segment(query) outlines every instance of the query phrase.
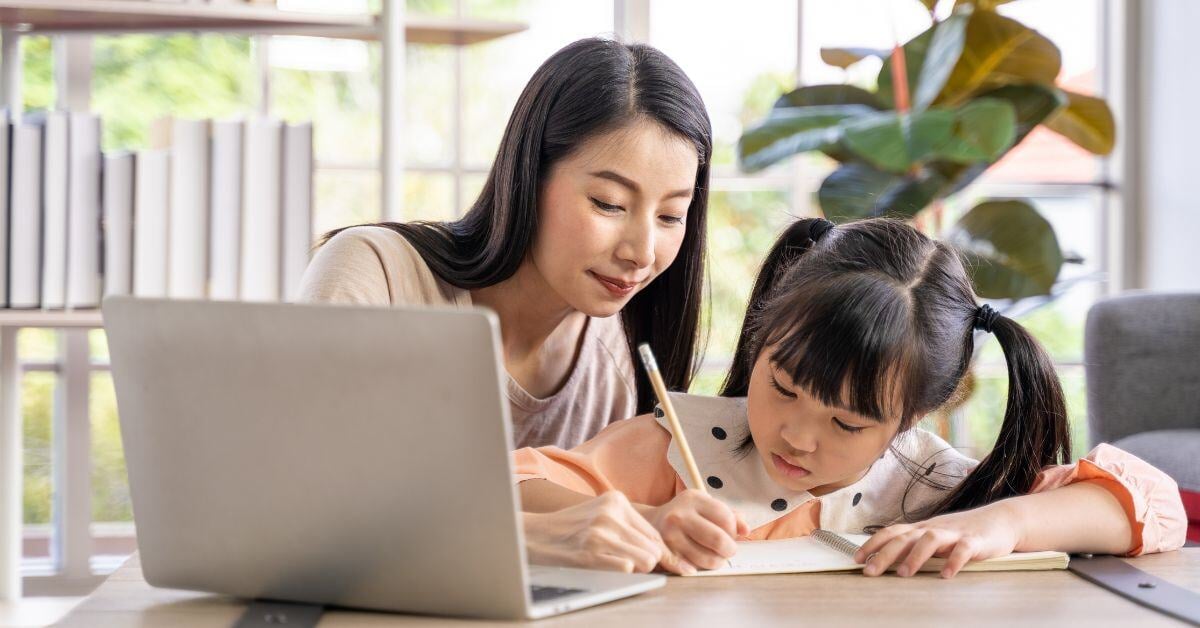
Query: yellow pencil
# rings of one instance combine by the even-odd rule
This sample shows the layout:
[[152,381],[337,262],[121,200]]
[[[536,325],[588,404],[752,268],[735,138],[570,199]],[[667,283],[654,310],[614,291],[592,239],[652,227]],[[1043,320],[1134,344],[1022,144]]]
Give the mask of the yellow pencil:
[[707,495],[705,484],[693,456],[672,404],[651,348],[648,344],[642,343],[638,347],[642,360],[661,406],[667,418],[674,438],[679,447],[694,487],[698,490]]

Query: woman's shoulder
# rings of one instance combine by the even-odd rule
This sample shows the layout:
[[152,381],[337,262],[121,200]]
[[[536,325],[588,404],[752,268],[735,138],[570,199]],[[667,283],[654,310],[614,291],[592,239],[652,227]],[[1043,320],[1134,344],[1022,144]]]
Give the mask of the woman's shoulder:
[[383,226],[364,225],[347,228],[337,233],[317,250],[302,282],[300,301],[348,303],[372,305],[461,305],[467,299],[466,292],[450,286],[435,276],[420,253],[401,233]]

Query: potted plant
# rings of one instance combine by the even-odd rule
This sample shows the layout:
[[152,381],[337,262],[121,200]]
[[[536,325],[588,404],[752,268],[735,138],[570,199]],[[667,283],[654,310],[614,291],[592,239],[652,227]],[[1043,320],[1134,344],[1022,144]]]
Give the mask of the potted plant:
[[[1055,83],[1062,64],[1058,47],[1040,33],[995,11],[1009,0],[956,0],[951,14],[939,21],[933,9],[938,0],[920,0],[930,12],[931,26],[891,52],[854,48],[822,49],[822,59],[843,69],[873,55],[884,59],[874,92],[846,84],[801,86],[781,96],[765,119],[742,134],[738,147],[739,166],[747,172],[758,171],[803,152],[820,151],[839,164],[821,185],[816,198],[826,217],[835,221],[885,215],[920,219],[940,212],[940,201],[964,189],[1041,124],[1095,155],[1110,153],[1116,134],[1111,111],[1102,99],[1065,90]],[[963,253],[969,264],[977,293],[984,298],[1013,300],[1050,294],[1065,258],[1051,225],[1028,202],[1018,199],[991,199],[976,205],[940,235]]]

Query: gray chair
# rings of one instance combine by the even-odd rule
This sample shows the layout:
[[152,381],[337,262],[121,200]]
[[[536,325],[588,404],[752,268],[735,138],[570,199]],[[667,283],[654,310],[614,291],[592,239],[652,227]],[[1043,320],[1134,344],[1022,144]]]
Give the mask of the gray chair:
[[1189,538],[1195,541],[1200,533],[1200,294],[1131,294],[1096,303],[1088,314],[1085,336],[1085,361],[1090,435],[1093,443],[1108,442],[1135,455],[1167,473],[1179,484],[1189,519]]

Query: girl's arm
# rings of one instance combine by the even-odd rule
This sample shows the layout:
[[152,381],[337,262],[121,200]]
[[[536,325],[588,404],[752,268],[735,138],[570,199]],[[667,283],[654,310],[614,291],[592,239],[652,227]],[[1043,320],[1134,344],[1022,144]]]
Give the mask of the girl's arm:
[[1109,490],[1092,482],[1082,482],[1040,493],[1010,498],[968,511],[941,515],[922,522],[889,526],[872,536],[855,555],[856,560],[867,564],[863,574],[870,576],[881,575],[894,565],[897,575],[904,576],[915,574],[924,563],[934,556],[948,558],[941,572],[942,577],[952,577],[968,562],[1001,556],[1017,551],[1052,551],[1124,554],[1131,549],[1131,526],[1120,503]]
[[874,555],[864,573],[875,576],[894,564],[899,575],[911,575],[932,556],[949,557],[942,576],[951,577],[969,560],[984,559],[1017,551],[1049,550],[1134,555],[1178,549],[1184,542],[1187,522],[1177,484],[1168,475],[1136,457],[1110,445],[1101,444],[1076,464],[1046,467],[1028,495],[1006,499],[969,511],[939,516],[921,523],[889,526],[872,537],[855,557],[862,562]]

